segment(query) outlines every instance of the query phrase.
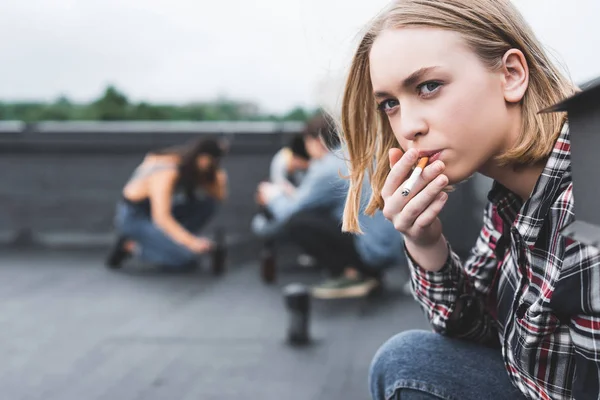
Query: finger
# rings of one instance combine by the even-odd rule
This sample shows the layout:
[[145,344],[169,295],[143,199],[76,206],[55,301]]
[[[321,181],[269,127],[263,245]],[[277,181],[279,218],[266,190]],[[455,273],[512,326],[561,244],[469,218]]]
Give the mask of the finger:
[[410,196],[404,196],[402,193],[402,189],[403,185],[399,185],[393,195],[386,199],[386,215],[393,215],[401,212],[408,202],[413,198],[426,186],[444,171],[445,166],[442,162],[438,160],[428,166],[424,169],[417,182],[411,191]]
[[440,192],[436,197],[434,201],[427,207],[415,221],[413,225],[414,227],[419,229],[423,229],[431,225],[438,216],[441,211],[446,203],[448,198],[448,194],[444,192]]
[[444,175],[440,175],[419,192],[411,199],[408,202],[399,214],[395,224],[401,229],[406,230],[410,229],[415,223],[415,222],[444,189],[448,182],[448,178]]
[[398,148],[391,148],[388,153],[389,157],[390,169],[400,160],[403,155],[404,154],[402,150]]
[[212,247],[208,241],[206,241],[202,243],[202,244],[199,248],[201,252],[204,252],[210,250]]
[[[437,177],[445,171],[445,165],[442,161],[438,160],[426,166],[415,184],[411,190],[411,193],[408,197],[410,198],[415,196],[432,181]],[[404,184],[400,185],[394,194],[394,198],[397,194],[400,197]]]
[[383,186],[381,194],[384,199],[394,194],[394,193],[398,188],[407,178],[412,168],[417,161],[418,153],[415,149],[411,149],[403,155],[400,159],[392,168]]

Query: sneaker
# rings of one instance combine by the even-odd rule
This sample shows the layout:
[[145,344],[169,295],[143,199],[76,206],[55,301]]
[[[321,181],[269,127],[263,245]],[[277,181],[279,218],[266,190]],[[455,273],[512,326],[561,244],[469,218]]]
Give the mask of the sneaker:
[[379,286],[379,281],[373,278],[353,279],[345,277],[341,277],[336,279],[328,280],[312,288],[312,296],[319,299],[329,299],[350,298],[365,297],[373,290]]
[[117,269],[121,267],[122,262],[130,256],[130,253],[123,247],[126,241],[126,237],[120,236],[114,244],[110,251],[108,256],[106,260],[106,264],[109,268],[113,269]]

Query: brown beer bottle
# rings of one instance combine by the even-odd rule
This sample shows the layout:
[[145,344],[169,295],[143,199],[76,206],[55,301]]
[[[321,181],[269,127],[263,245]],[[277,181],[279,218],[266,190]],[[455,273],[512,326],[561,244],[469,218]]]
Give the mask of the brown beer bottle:
[[261,254],[261,273],[263,282],[268,283],[273,283],[276,279],[276,271],[275,256],[274,243],[271,241],[267,241],[264,245]]
[[215,232],[215,246],[212,253],[212,267],[213,275],[218,276],[223,274],[225,270],[226,254],[227,252],[225,236],[224,230],[222,228],[218,228]]

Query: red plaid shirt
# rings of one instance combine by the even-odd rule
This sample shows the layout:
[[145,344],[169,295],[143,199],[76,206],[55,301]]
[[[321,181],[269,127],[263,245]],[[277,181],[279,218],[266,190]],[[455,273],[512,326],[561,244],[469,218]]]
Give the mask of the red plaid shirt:
[[600,251],[563,237],[559,231],[574,220],[569,134],[566,125],[530,197],[526,202],[496,182],[488,196],[490,200],[484,214],[484,225],[467,261],[463,263],[453,252],[440,272],[427,272],[410,260],[413,287],[417,299],[424,309],[435,330],[442,334],[500,347],[509,377],[525,396],[534,399],[600,399]]

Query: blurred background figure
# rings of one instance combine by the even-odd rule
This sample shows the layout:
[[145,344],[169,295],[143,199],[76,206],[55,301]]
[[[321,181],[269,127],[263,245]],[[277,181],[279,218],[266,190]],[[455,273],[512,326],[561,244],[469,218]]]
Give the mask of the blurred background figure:
[[327,270],[328,279],[312,288],[314,296],[324,299],[366,296],[381,283],[384,268],[399,263],[402,258],[402,245],[401,236],[379,211],[372,218],[365,215],[361,219],[365,233],[359,236],[341,232],[341,223],[348,183],[344,177],[348,172],[344,156],[340,149],[340,142],[334,123],[326,113],[321,112],[307,122],[303,139],[311,160],[305,177],[293,193],[286,192],[273,183],[264,182],[259,185],[257,191],[257,201],[266,211],[257,215],[253,222],[253,229],[256,234],[268,240],[288,241],[297,245],[320,266]]
[[213,244],[208,238],[196,236],[216,212],[218,204],[227,198],[227,173],[219,166],[224,153],[224,146],[215,139],[202,139],[177,147],[169,148],[149,153],[135,170],[122,191],[122,197],[118,203],[115,221],[118,237],[107,259],[107,265],[112,268],[119,268],[125,259],[133,255],[139,256],[142,261],[156,265],[174,268],[189,268],[195,266],[198,255],[208,252]]
[[[331,221],[314,221],[313,228],[321,231],[320,240],[315,239],[309,233],[296,238],[307,252],[320,261],[328,271],[329,277],[312,288],[312,295],[317,298],[324,299],[332,299],[365,296],[382,285],[387,270],[394,267],[402,267],[404,277],[408,276],[402,236],[384,216],[378,209],[373,216],[366,216],[364,206],[359,215],[359,220],[363,233],[359,235],[341,231],[341,216],[334,226]],[[370,184],[366,178],[363,188],[363,198],[369,198],[371,194]],[[344,168],[343,173],[347,174],[348,170]],[[344,179],[346,186],[348,181]]]
[[[309,166],[310,160],[310,156],[307,151],[303,134],[296,134],[291,137],[288,145],[284,147],[275,154],[270,165],[270,182],[278,187],[289,196],[294,195],[296,189],[301,183]],[[306,267],[314,266],[315,260],[307,254],[300,254],[297,258],[297,264]],[[269,218],[270,214],[263,207],[263,210]]]
[[295,191],[295,188],[299,186],[309,166],[310,157],[306,149],[303,134],[295,134],[291,139],[288,145],[284,147],[279,151],[274,156],[270,166],[270,182],[281,187],[286,193],[291,194]]
[[344,186],[338,174],[344,163],[342,159],[327,148],[321,139],[321,135],[335,134],[332,123],[324,112],[320,112],[307,122],[302,136],[305,149],[310,159],[306,172],[297,188],[291,191],[283,190],[281,186],[273,182],[261,182],[258,186],[256,196],[257,203],[265,211],[256,215],[252,223],[253,232],[263,238],[285,237],[285,226],[291,218],[305,212],[328,215],[335,219],[340,214],[339,203],[345,198]]

